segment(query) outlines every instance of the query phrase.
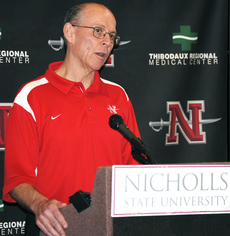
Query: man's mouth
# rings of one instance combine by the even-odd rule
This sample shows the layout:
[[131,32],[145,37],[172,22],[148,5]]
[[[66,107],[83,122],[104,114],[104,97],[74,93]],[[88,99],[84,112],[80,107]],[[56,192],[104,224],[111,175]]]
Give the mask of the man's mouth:
[[98,55],[102,57],[105,57],[107,55],[104,53],[95,53]]

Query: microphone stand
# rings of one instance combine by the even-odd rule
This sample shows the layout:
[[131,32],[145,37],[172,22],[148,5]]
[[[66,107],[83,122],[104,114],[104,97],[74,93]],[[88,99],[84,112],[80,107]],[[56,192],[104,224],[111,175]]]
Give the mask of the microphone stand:
[[147,165],[152,164],[157,164],[157,163],[153,157],[151,157],[150,153],[146,154],[145,154],[147,158],[147,160],[142,154],[142,152],[141,152],[136,148],[132,145],[132,149],[131,153],[134,159],[140,163],[143,164]]
[[132,145],[132,149],[131,153],[134,159],[140,163],[143,164],[150,164],[146,158],[142,155],[141,156],[141,152],[138,150],[133,146]]

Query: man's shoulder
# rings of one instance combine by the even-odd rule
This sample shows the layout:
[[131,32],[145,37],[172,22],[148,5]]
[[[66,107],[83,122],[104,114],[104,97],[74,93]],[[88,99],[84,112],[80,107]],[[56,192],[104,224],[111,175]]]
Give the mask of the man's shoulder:
[[23,85],[22,85],[17,94],[18,97],[19,93],[21,95],[27,95],[35,88],[42,85],[49,83],[49,82],[45,76],[42,76],[38,77],[38,78],[28,82]]
[[105,85],[110,93],[110,91],[113,92],[120,93],[125,95],[128,102],[129,98],[128,95],[125,90],[122,86],[114,82],[101,78],[101,80]]

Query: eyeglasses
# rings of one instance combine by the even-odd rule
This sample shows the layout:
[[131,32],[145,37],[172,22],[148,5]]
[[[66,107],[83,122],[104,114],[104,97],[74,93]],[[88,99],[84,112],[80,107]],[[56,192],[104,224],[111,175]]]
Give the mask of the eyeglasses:
[[120,40],[120,36],[116,35],[116,33],[109,33],[104,30],[106,29],[104,29],[100,27],[95,27],[81,26],[73,24],[72,25],[72,26],[77,27],[89,28],[93,29],[93,34],[96,38],[103,39],[107,33],[108,34],[109,34],[110,40],[112,44],[117,45],[119,44]]

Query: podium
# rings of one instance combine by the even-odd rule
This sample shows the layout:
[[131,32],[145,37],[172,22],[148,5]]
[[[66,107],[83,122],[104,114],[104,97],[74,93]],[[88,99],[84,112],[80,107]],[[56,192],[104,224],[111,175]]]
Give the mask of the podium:
[[[65,231],[68,236],[137,236],[143,235],[148,236],[191,236],[211,236],[217,235],[226,236],[230,234],[230,214],[181,215],[169,216],[154,216],[132,217],[119,217],[111,218],[111,187],[112,167],[100,167],[97,172],[94,185],[93,191],[91,195],[91,206],[83,211],[79,213],[77,211],[72,204],[71,204],[64,208],[60,209],[68,223],[68,227]],[[230,163],[223,162],[225,163],[199,163],[199,165],[204,164],[217,164],[226,165]],[[42,231],[39,236],[46,236]]]

